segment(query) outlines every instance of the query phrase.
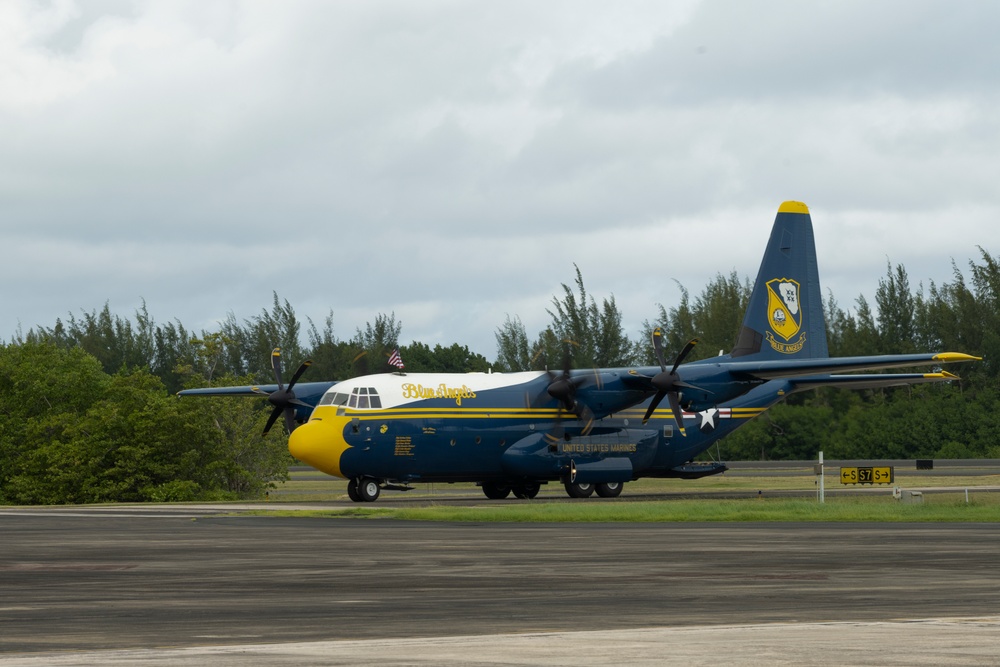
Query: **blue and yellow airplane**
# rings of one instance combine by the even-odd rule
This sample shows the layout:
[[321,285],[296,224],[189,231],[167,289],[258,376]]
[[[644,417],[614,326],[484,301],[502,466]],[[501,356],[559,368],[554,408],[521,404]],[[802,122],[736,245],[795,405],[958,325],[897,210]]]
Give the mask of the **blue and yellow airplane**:
[[971,361],[979,358],[954,352],[830,358],[828,350],[812,223],[807,206],[791,200],[780,205],[734,349],[718,357],[682,363],[697,341],[690,342],[667,367],[659,329],[652,334],[658,367],[565,369],[560,372],[433,374],[392,372],[339,382],[296,383],[309,364],[302,364],[287,387],[282,383],[279,350],[272,356],[277,385],[186,390],[181,395],[265,395],[274,406],[267,429],[283,414],[290,434],[288,446],[292,456],[323,472],[349,480],[348,493],[354,501],[374,502],[383,489],[406,490],[421,482],[476,482],[488,498],[534,498],[543,483],[561,482],[570,497],[618,496],[626,482],[643,477],[695,478],[725,471],[724,463],[698,464],[693,460],[709,446],[792,393],[827,386],[861,389],[956,380],[952,373],[859,374],[855,372]]

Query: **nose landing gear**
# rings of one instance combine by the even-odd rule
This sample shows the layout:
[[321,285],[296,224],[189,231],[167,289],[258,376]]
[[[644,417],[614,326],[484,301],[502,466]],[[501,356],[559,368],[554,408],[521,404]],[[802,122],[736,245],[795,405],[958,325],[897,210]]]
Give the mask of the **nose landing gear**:
[[350,499],[355,502],[374,502],[378,499],[381,489],[379,484],[374,478],[353,478],[349,481],[347,489]]

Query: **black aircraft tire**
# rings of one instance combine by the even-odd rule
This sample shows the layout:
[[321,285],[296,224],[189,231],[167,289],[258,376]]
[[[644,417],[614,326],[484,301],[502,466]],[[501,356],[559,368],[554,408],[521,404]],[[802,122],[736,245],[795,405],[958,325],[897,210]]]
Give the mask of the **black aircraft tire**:
[[596,491],[597,495],[603,498],[612,498],[620,496],[623,490],[624,484],[620,482],[612,482],[610,483],[600,483],[596,485]]
[[511,489],[509,486],[495,483],[484,483],[481,485],[484,493],[488,499],[495,500],[501,500],[507,498],[510,493]]
[[347,487],[347,491],[350,499],[355,502],[362,502],[363,500],[360,495],[358,489],[358,482],[357,478],[352,478],[348,483]]
[[540,484],[536,482],[526,482],[517,484],[513,488],[514,496],[520,499],[532,499],[536,497],[540,490]]
[[586,498],[591,496],[594,492],[595,484],[585,483],[572,483],[568,482],[564,485],[568,495],[572,498]]
[[358,484],[358,494],[360,499],[365,502],[375,502],[378,498],[380,494],[380,488],[377,481],[368,477],[367,479],[362,479]]

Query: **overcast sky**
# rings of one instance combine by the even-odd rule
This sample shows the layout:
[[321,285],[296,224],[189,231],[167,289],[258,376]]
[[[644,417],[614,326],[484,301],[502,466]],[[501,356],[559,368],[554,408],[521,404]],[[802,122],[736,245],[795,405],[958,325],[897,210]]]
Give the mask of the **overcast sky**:
[[342,2],[137,2],[110,0],[35,2],[0,2],[0,230],[2,237],[0,339],[110,304],[112,312],[131,319],[143,300],[157,323],[178,320],[192,331],[211,330],[231,312],[242,321],[271,307],[273,291],[320,326],[332,310],[336,336],[346,340],[380,313],[394,313],[403,326],[401,342],[461,343],[493,360],[496,330],[508,315],[520,317],[533,338],[549,320],[546,309],[580,266],[588,291],[599,300],[615,295],[630,337],[663,306],[677,305],[680,281],[695,296],[718,272],[754,278],[778,205],[785,200],[804,201],[813,214],[823,285],[847,308],[862,292],[871,300],[888,262],[905,265],[912,284],[951,281],[952,269],[1000,248],[1000,2],[696,2],[460,2],[421,0]]

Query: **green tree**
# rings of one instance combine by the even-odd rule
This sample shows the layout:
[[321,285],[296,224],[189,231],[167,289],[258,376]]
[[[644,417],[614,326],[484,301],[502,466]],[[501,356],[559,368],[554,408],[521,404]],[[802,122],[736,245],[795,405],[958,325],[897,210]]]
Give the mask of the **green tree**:
[[[0,351],[0,499],[9,502],[30,502],[33,487],[48,479],[48,487],[61,485],[61,460],[71,469],[85,457],[76,452],[66,450],[64,456],[54,456],[68,439],[68,432],[77,420],[104,392],[109,380],[96,359],[78,347],[63,349],[46,342],[26,342],[2,347]],[[58,466],[51,470],[49,459]]]
[[[205,467],[206,482],[209,487],[229,497],[244,498],[258,498],[276,482],[288,480],[288,466],[291,460],[286,448],[286,439],[283,428],[273,428],[266,437],[262,433],[269,411],[262,409],[267,403],[243,397],[223,398],[213,397],[213,400],[199,402],[211,411],[210,426],[207,430],[211,441],[212,453],[211,459]],[[248,378],[227,377],[220,379],[219,385],[244,384]]]
[[[120,501],[169,500],[221,497],[257,497],[270,483],[287,475],[288,458],[282,438],[248,438],[246,426],[259,434],[266,416],[261,401],[213,401],[181,400],[167,394],[162,382],[146,368],[124,369],[108,376],[95,358],[78,347],[63,349],[51,343],[24,343],[0,347],[0,501],[39,504]],[[240,428],[226,428],[236,422]]]
[[220,333],[225,345],[219,370],[237,375],[251,375],[259,382],[273,382],[273,372],[271,366],[271,352],[276,347],[281,348],[284,363],[298,363],[306,358],[300,342],[301,326],[290,303],[286,300],[282,301],[275,291],[271,311],[264,309],[257,315],[246,319],[241,325],[231,311],[221,326]]
[[640,356],[646,364],[655,364],[656,360],[651,341],[652,330],[658,325],[663,331],[665,354],[668,364],[692,338],[698,338],[699,344],[687,357],[686,362],[718,355],[720,351],[727,352],[733,347],[740,330],[752,287],[747,279],[741,281],[734,271],[728,277],[718,273],[692,304],[688,290],[678,283],[681,293],[680,303],[668,311],[662,304],[658,305],[658,324],[644,322]]
[[369,372],[383,372],[389,370],[387,363],[392,350],[398,348],[398,342],[402,327],[402,323],[396,321],[394,313],[387,315],[381,313],[376,316],[374,323],[367,322],[364,329],[358,328],[355,336],[351,341],[358,353],[352,363],[357,369],[356,375],[365,374]]
[[496,334],[497,348],[498,352],[496,363],[498,370],[505,372],[527,371],[532,369],[531,355],[527,333],[524,325],[520,318],[516,316],[512,319],[508,313],[502,326],[497,329]]
[[[603,300],[599,308],[593,297],[588,297],[579,267],[574,265],[576,273],[575,285],[577,294],[567,284],[562,284],[563,294],[562,299],[552,298],[552,309],[546,309],[552,320],[548,333],[543,332],[536,344],[536,351],[544,351],[550,365],[557,358],[561,367],[564,352],[557,348],[562,347],[569,353],[572,365],[579,368],[588,367],[619,367],[631,365],[634,360],[633,344],[622,330],[620,312],[613,296]],[[552,349],[552,336],[558,341],[556,349]]]
[[313,363],[308,373],[308,377],[303,379],[325,380],[332,379],[340,380],[349,378],[356,375],[354,361],[361,351],[356,344],[338,339],[334,332],[333,312],[331,311],[325,318],[323,329],[319,329],[310,318],[308,334],[310,348],[307,352],[307,356]]
[[409,345],[400,347],[400,353],[405,365],[405,371],[411,372],[463,373],[470,372],[486,372],[490,369],[490,365],[486,358],[476,353],[471,352],[467,346],[461,346],[455,343],[446,348],[437,343],[432,350],[427,344],[414,341]]
[[901,264],[893,268],[890,263],[887,267],[886,277],[880,280],[876,291],[877,323],[879,334],[879,351],[884,354],[907,354],[916,351],[916,309],[917,301],[910,289],[907,272]]

